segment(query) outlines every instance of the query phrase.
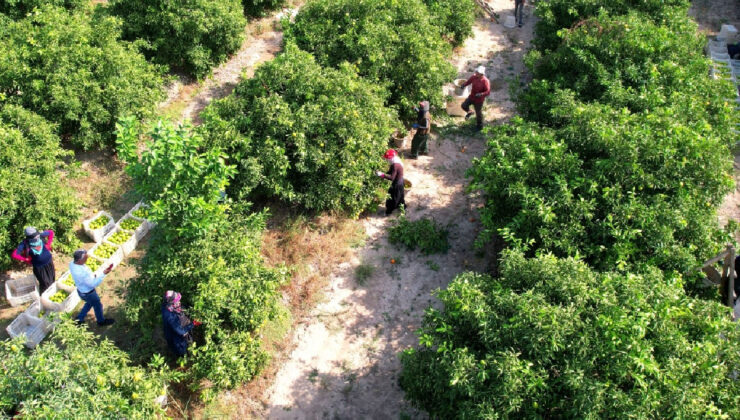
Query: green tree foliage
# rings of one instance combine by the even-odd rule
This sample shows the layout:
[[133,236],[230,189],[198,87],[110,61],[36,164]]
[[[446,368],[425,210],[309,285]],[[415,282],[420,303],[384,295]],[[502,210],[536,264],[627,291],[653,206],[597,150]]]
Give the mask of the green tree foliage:
[[109,5],[112,14],[120,17],[123,21],[123,33],[125,38],[130,40],[143,39],[149,43],[145,51],[155,62],[168,65],[200,78],[208,74],[213,67],[219,64],[239,48],[243,40],[246,21],[240,0],[112,0]]
[[436,293],[444,306],[442,310],[428,309],[420,333],[421,348],[402,353],[403,369],[400,382],[408,397],[418,406],[441,418],[477,419],[486,418],[583,418],[739,418],[740,384],[735,378],[740,367],[740,355],[737,350],[739,331],[729,320],[728,310],[719,304],[685,297],[678,278],[665,277],[657,270],[651,270],[643,275],[596,273],[582,263],[571,259],[559,260],[549,255],[529,260],[514,251],[503,258],[500,279],[473,273],[460,274],[446,290]]
[[[661,26],[641,19],[638,13],[615,17],[604,15],[586,21],[570,32],[555,51],[530,55],[530,65],[538,78],[518,100],[529,123],[519,121],[509,127],[499,129],[489,142],[489,149],[469,172],[473,179],[471,188],[484,190],[488,203],[481,213],[486,230],[481,238],[482,242],[500,233],[511,243],[529,246],[532,251],[543,249],[561,256],[584,256],[589,263],[598,268],[624,267],[646,263],[684,272],[718,249],[725,239],[717,227],[715,211],[733,184],[728,148],[730,139],[732,105],[727,100],[732,88],[708,77],[708,62],[702,55],[702,42],[695,33],[697,27],[682,15]],[[542,128],[538,123],[548,124],[552,129]]]
[[0,186],[0,248],[2,252],[0,259],[0,269],[7,269],[10,264],[9,254],[23,238],[23,227],[31,225],[41,229],[54,229],[56,234],[54,246],[56,250],[67,251],[75,243],[73,226],[79,215],[78,204],[75,200],[73,191],[62,183],[58,170],[65,168],[62,159],[72,155],[60,148],[58,138],[54,133],[55,127],[41,117],[17,105],[0,106],[0,178],[2,182]]
[[390,110],[384,107],[382,90],[361,78],[346,64],[336,69],[321,67],[311,55],[289,44],[284,53],[259,68],[253,78],[241,81],[231,96],[208,107],[202,115],[209,147],[221,147],[228,153],[230,162],[237,164],[238,173],[229,191],[231,195],[241,198],[256,194],[272,196],[316,210],[342,210],[356,215],[374,200],[379,184],[372,171],[382,166],[380,156],[396,123]]
[[112,144],[115,123],[120,116],[134,114],[141,116],[148,115],[154,104],[163,97],[161,70],[149,64],[133,45],[119,40],[120,32],[119,21],[109,17],[93,16],[80,12],[72,13],[60,8],[47,6],[26,18],[0,27],[0,96],[0,101],[21,105],[56,124],[58,134],[73,145],[85,148]]
[[70,10],[81,9],[90,3],[88,0],[0,0],[0,13],[4,14],[13,19],[20,19],[25,17],[36,9],[46,5],[55,5]]
[[720,140],[699,129],[681,124],[679,120],[666,116],[634,114],[599,105],[561,107],[562,114],[571,113],[569,124],[556,131],[518,120],[493,132],[484,156],[476,160],[469,173],[472,178],[471,188],[484,191],[487,205],[480,211],[484,231],[478,240],[486,241],[499,234],[512,245],[523,245],[531,250],[548,250],[560,256],[584,256],[592,266],[607,269],[649,263],[666,269],[687,270],[722,246],[723,237],[717,225],[715,210],[732,186],[731,163],[726,157],[728,149]]
[[72,321],[64,321],[56,327],[54,333],[33,351],[23,350],[23,339],[0,341],[0,363],[3,373],[0,377],[0,413],[9,418],[17,414],[23,418],[57,418],[78,419],[107,418],[150,419],[165,414],[155,399],[166,394],[165,383],[177,377],[166,370],[161,357],[156,356],[148,368],[131,366],[127,355],[106,339],[99,340],[92,332],[74,325]]
[[285,31],[285,39],[296,43],[300,48],[313,54],[320,64],[336,67],[345,61],[355,65],[361,75],[384,86],[390,93],[388,104],[398,106],[403,117],[408,119],[414,115],[412,108],[421,100],[429,100],[432,105],[440,106],[443,102],[441,87],[455,77],[456,71],[446,59],[451,53],[451,46],[441,38],[439,30],[432,21],[427,7],[419,0],[315,0],[302,7],[293,24]]
[[242,0],[242,4],[244,9],[244,13],[248,16],[256,17],[259,16],[264,16],[268,11],[276,9],[284,5],[286,0]]
[[175,290],[183,294],[183,304],[189,308],[189,315],[204,324],[196,330],[196,342],[186,358],[191,379],[207,378],[218,387],[232,387],[255,376],[268,359],[256,335],[264,322],[276,314],[277,289],[287,275],[283,270],[266,268],[263,264],[260,249],[266,214],[244,215],[247,208],[241,207],[230,213],[228,204],[220,202],[220,192],[227,184],[234,168],[225,164],[221,151],[216,148],[203,148],[202,139],[185,128],[175,129],[167,124],[160,124],[147,134],[151,139],[141,157],[136,157],[136,146],[139,135],[138,127],[129,119],[119,125],[119,149],[129,165],[127,170],[134,180],[137,190],[151,206],[150,216],[157,222],[147,255],[142,263],[139,276],[127,286],[126,315],[146,332],[158,326],[162,299],[166,290]]
[[[578,28],[568,32],[555,50],[544,54],[535,51],[526,58],[535,79],[518,101],[520,110],[527,118],[550,124],[559,123],[550,112],[562,99],[557,93],[562,90],[570,91],[577,99],[588,102],[598,101],[619,108],[627,108],[633,112],[647,112],[666,107],[681,106],[674,117],[703,124],[706,120],[715,130],[728,128],[727,120],[730,114],[726,109],[726,99],[733,95],[732,86],[725,82],[707,77],[708,64],[703,52],[705,38],[698,33],[696,24],[685,16],[676,17],[663,25],[658,25],[635,12],[615,17],[602,16],[584,21]],[[715,133],[721,137],[729,137],[729,131]]]
[[192,133],[189,126],[174,127],[172,124],[160,121],[147,135],[146,152],[139,156],[138,151],[141,128],[133,118],[125,118],[117,127],[117,143],[119,155],[128,164],[126,170],[135,182],[135,189],[151,207],[150,216],[163,226],[162,233],[170,240],[196,238],[207,232],[224,219],[225,204],[219,203],[221,197],[220,192],[225,189],[230,177],[234,175],[234,167],[226,164],[223,152],[217,148],[203,148],[204,142],[201,136]]
[[473,24],[475,20],[475,14],[476,6],[474,0],[423,0],[427,6],[431,14],[433,24],[441,26],[443,34],[454,46],[462,45],[465,40],[473,35]]
[[601,14],[624,15],[631,11],[639,12],[643,19],[653,21],[660,24],[678,17],[685,17],[689,4],[688,0],[549,0],[536,3],[536,13],[539,19],[536,25],[535,31],[536,35],[534,43],[540,50],[553,49],[560,43],[561,37],[566,33],[568,29],[578,25],[582,21]]

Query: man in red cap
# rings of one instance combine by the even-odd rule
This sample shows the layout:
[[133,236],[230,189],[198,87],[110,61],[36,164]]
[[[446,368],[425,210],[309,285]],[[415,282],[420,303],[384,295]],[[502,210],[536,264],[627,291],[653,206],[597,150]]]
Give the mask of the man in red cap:
[[404,190],[403,165],[400,160],[396,151],[392,149],[388,149],[383,157],[389,162],[390,167],[387,173],[383,173],[379,171],[376,172],[376,175],[384,179],[391,181],[391,185],[388,191],[390,198],[386,200],[386,215],[390,215],[394,210],[402,205],[405,207]]
[[486,98],[490,93],[490,83],[485,74],[485,66],[479,66],[475,71],[474,75],[469,78],[462,86],[463,88],[468,85],[472,85],[471,93],[461,106],[466,113],[465,119],[470,118],[474,113],[469,109],[471,104],[474,106],[476,118],[476,128],[479,132],[482,129],[483,123],[482,107]]

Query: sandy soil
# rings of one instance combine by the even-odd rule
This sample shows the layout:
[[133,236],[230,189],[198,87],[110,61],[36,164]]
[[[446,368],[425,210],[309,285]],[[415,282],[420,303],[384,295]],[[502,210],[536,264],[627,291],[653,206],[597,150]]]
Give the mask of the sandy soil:
[[[466,181],[464,174],[473,157],[481,155],[486,148],[482,136],[470,136],[467,124],[455,134],[434,135],[430,145],[430,156],[405,161],[407,177],[415,184],[407,196],[409,219],[429,217],[449,226],[452,249],[445,255],[425,256],[389,245],[386,232],[393,219],[375,215],[363,221],[368,239],[349,262],[341,264],[332,275],[325,292],[326,298],[294,332],[295,348],[281,366],[273,384],[265,393],[263,416],[273,419],[335,418],[346,419],[370,418],[377,419],[397,418],[404,413],[413,417],[425,417],[405,403],[398,381],[400,366],[398,352],[418,342],[414,332],[420,325],[424,308],[434,303],[431,292],[448,284],[456,274],[466,270],[485,270],[488,259],[475,256],[473,241],[479,228],[476,209],[483,202],[465,192]],[[468,41],[453,60],[463,78],[468,76],[471,69],[480,64],[487,64],[489,77],[497,88],[489,99],[486,112],[488,122],[499,123],[514,114],[513,103],[509,100],[507,77],[523,72],[522,57],[532,36],[533,23],[530,17],[524,28],[509,30],[498,24],[481,19],[476,25],[474,38]],[[355,280],[355,268],[361,264],[374,266],[374,274],[361,285]],[[496,0],[488,3],[502,15],[512,14],[513,1]]]

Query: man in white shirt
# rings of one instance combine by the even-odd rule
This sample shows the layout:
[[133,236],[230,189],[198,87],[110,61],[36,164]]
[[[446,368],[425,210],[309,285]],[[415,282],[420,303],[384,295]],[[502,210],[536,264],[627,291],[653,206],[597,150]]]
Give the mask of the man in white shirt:
[[94,275],[89,267],[85,264],[88,258],[87,250],[79,249],[73,253],[74,260],[69,264],[70,274],[76,285],[78,294],[85,303],[82,308],[76,319],[78,324],[82,324],[90,309],[94,310],[96,319],[99,326],[104,326],[113,324],[114,320],[109,318],[105,319],[103,315],[103,307],[99,297],[95,290],[112,268],[112,264],[104,270],[102,275],[98,276]]

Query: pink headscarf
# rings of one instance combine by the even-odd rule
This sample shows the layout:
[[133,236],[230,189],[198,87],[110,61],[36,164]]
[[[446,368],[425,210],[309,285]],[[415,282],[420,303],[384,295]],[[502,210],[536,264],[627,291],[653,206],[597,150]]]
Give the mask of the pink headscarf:
[[182,313],[180,302],[181,298],[181,294],[177,292],[169,290],[165,295],[165,303],[166,309],[172,312],[177,313]]

